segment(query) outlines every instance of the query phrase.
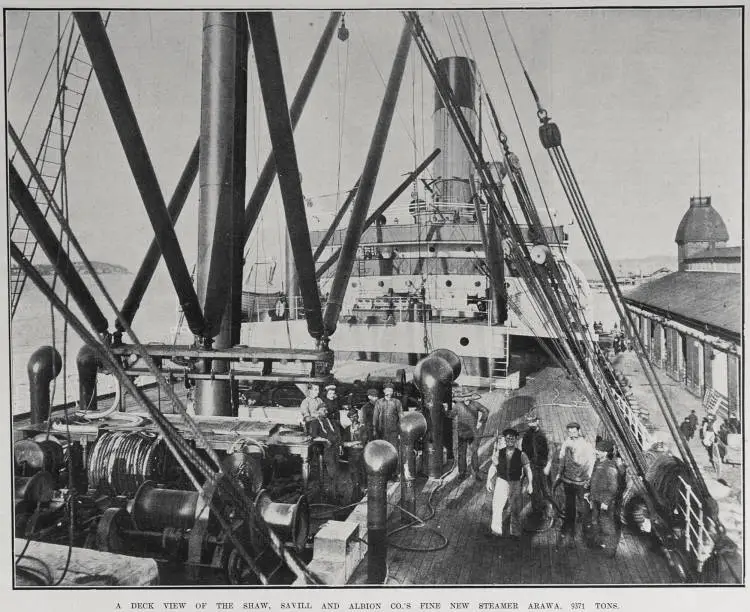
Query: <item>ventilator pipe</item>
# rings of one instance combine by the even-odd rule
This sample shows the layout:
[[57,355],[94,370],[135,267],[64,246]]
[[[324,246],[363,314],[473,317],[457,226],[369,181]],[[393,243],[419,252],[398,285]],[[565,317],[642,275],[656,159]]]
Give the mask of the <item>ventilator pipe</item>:
[[462,364],[458,355],[449,349],[437,348],[428,355],[433,356],[440,357],[446,360],[452,369],[453,373],[453,381],[456,381],[460,375],[462,370]]
[[443,462],[442,441],[443,404],[450,400],[451,388],[456,369],[443,357],[432,353],[417,363],[413,375],[414,381],[422,397],[424,409],[424,415],[428,423],[427,449],[428,461],[428,477],[433,478],[439,478],[442,473]]
[[309,507],[307,499],[303,494],[295,504],[273,502],[266,491],[262,490],[257,496],[254,503],[255,507],[268,527],[274,529],[282,541],[291,546],[299,553],[303,550],[309,534]]
[[84,411],[95,410],[97,407],[97,390],[96,383],[98,370],[104,365],[99,354],[94,348],[86,344],[84,344],[79,351],[77,357],[76,362],[79,380],[79,404],[80,410]]
[[60,372],[62,368],[62,360],[58,351],[53,346],[42,346],[33,353],[29,360],[27,367],[30,395],[30,417],[32,425],[40,424],[48,419],[50,411],[50,383]]
[[368,515],[367,519],[368,529],[368,584],[383,584],[387,575],[386,563],[387,557],[387,482],[397,468],[398,460],[398,453],[392,444],[384,440],[377,440],[367,444],[364,453],[364,459],[366,467],[368,480]]
[[414,485],[416,470],[416,459],[415,442],[427,432],[427,421],[420,412],[406,412],[401,417],[399,425],[401,434],[400,438],[401,444],[400,452],[401,458],[401,501],[402,513],[401,517],[402,523],[412,521],[416,511],[416,497]]

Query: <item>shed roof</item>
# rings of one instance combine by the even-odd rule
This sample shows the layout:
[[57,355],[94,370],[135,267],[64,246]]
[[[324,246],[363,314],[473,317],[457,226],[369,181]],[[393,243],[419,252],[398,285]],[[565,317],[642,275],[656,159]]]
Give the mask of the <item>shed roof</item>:
[[742,335],[742,277],[738,273],[690,271],[675,273],[641,284],[624,296],[627,301],[647,307],[651,307],[724,330],[733,334]]

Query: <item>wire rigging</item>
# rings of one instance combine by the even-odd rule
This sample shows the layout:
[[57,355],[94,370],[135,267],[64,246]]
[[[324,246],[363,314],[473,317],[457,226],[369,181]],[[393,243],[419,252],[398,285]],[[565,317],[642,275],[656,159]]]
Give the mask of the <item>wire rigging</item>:
[[26,17],[17,52],[14,60],[13,65],[10,76],[8,81],[7,90],[10,94],[11,87],[18,63],[23,45],[29,22],[30,21],[31,11],[27,11]]

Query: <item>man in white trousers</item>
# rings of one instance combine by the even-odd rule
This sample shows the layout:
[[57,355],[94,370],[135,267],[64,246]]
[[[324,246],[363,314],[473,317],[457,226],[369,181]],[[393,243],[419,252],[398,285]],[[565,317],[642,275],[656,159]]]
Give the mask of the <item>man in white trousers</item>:
[[[488,473],[487,490],[493,492],[491,530],[493,534],[499,536],[506,535],[508,530],[510,536],[517,539],[521,533],[520,515],[522,507],[522,477],[525,472],[527,485],[526,491],[530,496],[533,492],[532,481],[533,476],[529,459],[525,453],[516,447],[518,433],[515,429],[507,428],[502,433],[504,441],[504,447],[499,438],[495,443],[492,459],[492,465]],[[509,520],[509,529],[504,532],[504,523]]]

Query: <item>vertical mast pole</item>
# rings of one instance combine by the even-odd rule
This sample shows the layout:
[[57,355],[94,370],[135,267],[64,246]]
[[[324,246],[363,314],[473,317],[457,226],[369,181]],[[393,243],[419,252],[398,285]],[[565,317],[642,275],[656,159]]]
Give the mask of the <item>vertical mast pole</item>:
[[[226,312],[232,310],[227,301],[232,283],[232,268],[234,233],[235,182],[233,172],[233,159],[235,152],[235,118],[237,33],[236,28],[237,14],[228,12],[206,12],[203,17],[203,37],[199,179],[200,191],[196,277],[197,292],[206,318],[206,337],[212,339],[216,348],[226,348],[231,345],[231,317],[226,317]],[[196,383],[195,414],[214,416],[231,416],[232,412],[230,381],[202,380]],[[229,364],[225,362],[215,361],[207,364],[212,373],[225,373]]]

